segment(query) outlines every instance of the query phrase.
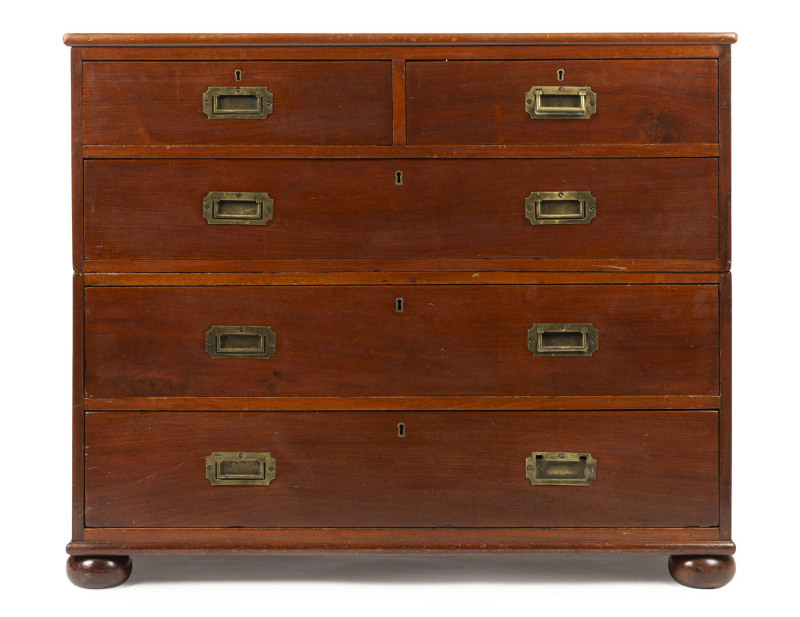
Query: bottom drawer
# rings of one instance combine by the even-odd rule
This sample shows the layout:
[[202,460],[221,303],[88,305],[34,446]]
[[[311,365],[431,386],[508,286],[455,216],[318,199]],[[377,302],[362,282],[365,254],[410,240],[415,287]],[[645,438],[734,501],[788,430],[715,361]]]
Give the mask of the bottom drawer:
[[[718,525],[718,415],[716,411],[578,412],[500,411],[308,412],[88,412],[85,424],[85,518],[87,527],[684,527]],[[224,484],[264,474],[274,477],[269,484]],[[231,462],[208,459],[212,453],[233,453]],[[267,463],[250,462],[251,453],[268,453]],[[533,485],[528,475],[539,481],[561,483]]]

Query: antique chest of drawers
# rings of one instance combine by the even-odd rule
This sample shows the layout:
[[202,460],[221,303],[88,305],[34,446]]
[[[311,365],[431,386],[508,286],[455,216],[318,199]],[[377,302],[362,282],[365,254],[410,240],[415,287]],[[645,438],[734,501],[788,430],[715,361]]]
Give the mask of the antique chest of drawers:
[[72,582],[85,587],[110,587],[128,578],[132,555],[340,551],[497,552],[641,552],[669,554],[669,572],[686,586],[719,587],[735,573],[731,536],[730,225],[730,34],[598,35],[66,35],[72,49],[74,210],[74,523],[67,570]]

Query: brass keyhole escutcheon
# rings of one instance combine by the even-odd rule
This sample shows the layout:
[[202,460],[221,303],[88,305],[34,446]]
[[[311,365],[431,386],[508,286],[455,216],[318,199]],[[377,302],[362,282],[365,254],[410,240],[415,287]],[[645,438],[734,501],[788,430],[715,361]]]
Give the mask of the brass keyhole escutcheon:
[[558,69],[557,72],[557,80],[559,81],[563,81],[564,79],[565,73],[564,69]]
[[240,70],[236,70],[234,71],[235,77],[235,81],[240,82],[242,78],[242,71]]
[[401,422],[402,423],[398,423],[397,427],[398,435],[399,438],[404,438],[406,434],[406,429],[405,424]]
[[403,172],[399,170],[395,172],[395,185],[403,185]]
[[396,313],[400,313],[404,312],[404,300],[402,297],[398,297],[395,301],[395,311]]

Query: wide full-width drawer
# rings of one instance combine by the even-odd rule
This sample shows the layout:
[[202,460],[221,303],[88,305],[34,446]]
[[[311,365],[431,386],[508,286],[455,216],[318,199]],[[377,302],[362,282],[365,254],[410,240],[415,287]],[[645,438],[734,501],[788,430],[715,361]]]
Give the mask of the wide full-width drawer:
[[718,84],[717,61],[712,59],[683,59],[679,60],[559,60],[525,61],[413,61],[406,64],[407,139],[410,144],[561,144],[716,143],[718,139]]
[[126,259],[286,259],[409,258],[716,259],[718,252],[718,164],[716,159],[676,159],[470,160],[378,160],[362,161],[308,160],[90,160],[85,162],[85,230],[84,257],[91,260]]
[[711,395],[719,393],[718,285],[559,285],[473,285],[98,287],[85,289],[85,388],[88,396],[285,396],[530,395]]
[[390,61],[300,61],[110,62],[84,62],[83,73],[83,135],[86,144],[390,144],[392,140],[392,71]]
[[616,412],[305,412],[94,412],[85,414],[85,524],[90,527],[707,527],[718,525],[718,414],[714,411]]

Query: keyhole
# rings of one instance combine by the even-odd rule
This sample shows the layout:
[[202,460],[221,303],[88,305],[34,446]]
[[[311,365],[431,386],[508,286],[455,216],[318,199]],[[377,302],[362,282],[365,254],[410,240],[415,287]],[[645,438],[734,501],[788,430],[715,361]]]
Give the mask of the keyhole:
[[240,82],[242,77],[242,71],[240,70],[235,70],[235,80],[238,82]]
[[405,424],[401,422],[402,423],[398,423],[397,427],[398,433],[398,437],[402,438],[405,437]]
[[403,185],[403,172],[401,171],[397,171],[395,175],[395,184],[398,185]]
[[563,69],[558,69],[557,72],[557,77],[558,81],[563,81],[565,72]]
[[404,312],[404,301],[402,297],[400,297],[395,300],[395,312],[400,313]]

